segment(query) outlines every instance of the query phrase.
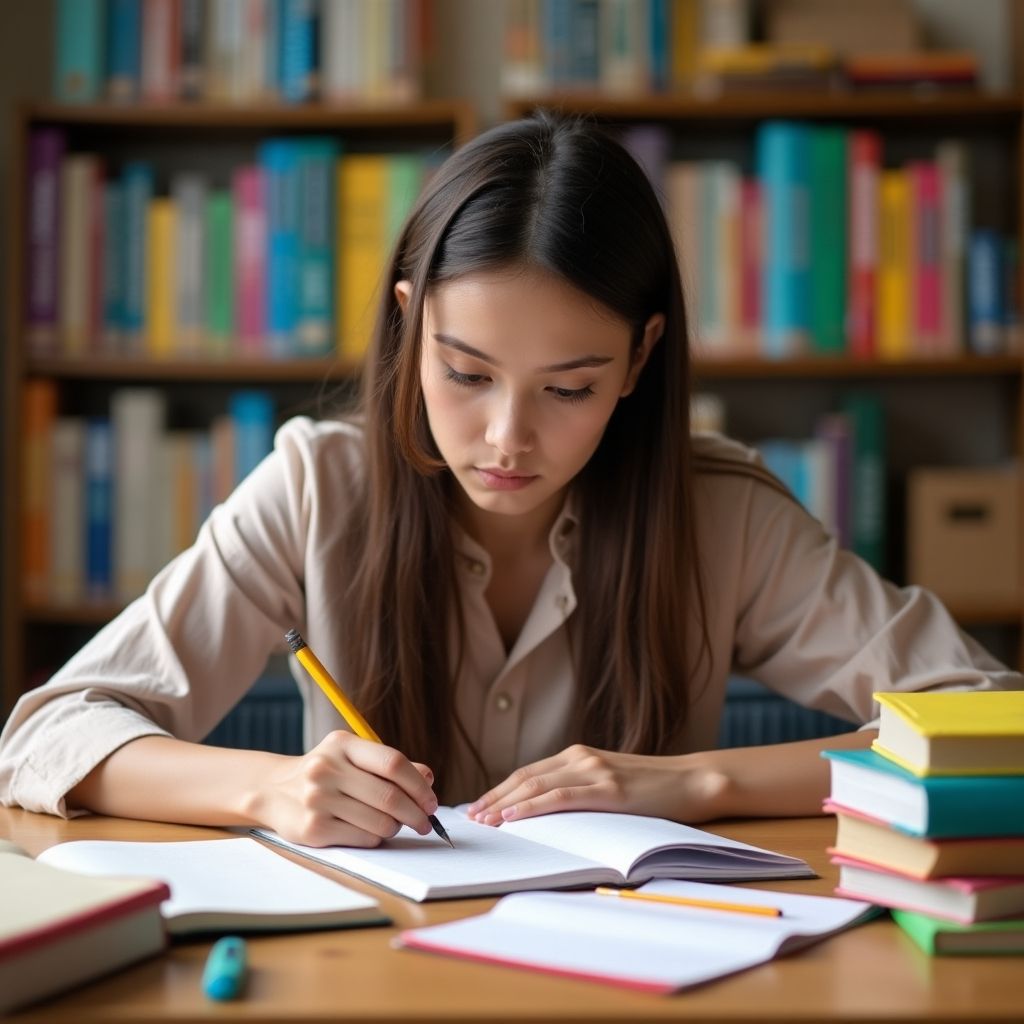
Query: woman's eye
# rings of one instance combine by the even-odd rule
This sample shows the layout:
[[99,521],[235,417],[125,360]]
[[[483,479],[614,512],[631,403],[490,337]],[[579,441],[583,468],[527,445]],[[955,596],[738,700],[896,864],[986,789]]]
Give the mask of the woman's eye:
[[580,389],[572,389],[556,387],[551,388],[551,392],[559,399],[567,402],[576,403],[584,401],[593,395],[592,387],[588,386]]
[[479,374],[469,374],[459,373],[450,367],[446,366],[444,375],[446,379],[458,385],[466,387],[473,387],[479,385],[487,379],[485,375]]

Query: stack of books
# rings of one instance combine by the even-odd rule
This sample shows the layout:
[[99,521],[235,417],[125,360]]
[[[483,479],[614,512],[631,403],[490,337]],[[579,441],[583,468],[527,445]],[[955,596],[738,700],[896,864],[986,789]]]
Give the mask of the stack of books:
[[928,953],[1024,953],[1024,691],[875,693],[881,708],[879,735],[871,750],[836,750],[823,752],[832,764],[831,794],[825,808],[837,816],[837,839],[830,851],[839,870],[838,894],[890,907],[897,923]]

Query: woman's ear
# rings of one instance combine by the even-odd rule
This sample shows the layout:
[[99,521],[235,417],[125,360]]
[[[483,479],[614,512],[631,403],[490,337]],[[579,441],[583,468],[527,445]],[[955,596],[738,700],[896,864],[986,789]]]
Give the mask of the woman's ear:
[[412,282],[403,279],[397,282],[394,287],[395,298],[405,316],[412,291]]
[[656,313],[651,316],[645,324],[643,336],[640,344],[634,351],[630,367],[620,397],[625,397],[632,393],[635,388],[640,375],[655,345],[662,337],[665,326],[665,318],[663,313]]

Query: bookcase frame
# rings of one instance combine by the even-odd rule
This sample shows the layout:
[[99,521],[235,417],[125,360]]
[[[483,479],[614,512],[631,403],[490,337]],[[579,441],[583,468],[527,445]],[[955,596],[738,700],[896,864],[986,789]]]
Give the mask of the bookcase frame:
[[217,146],[219,130],[256,140],[273,133],[320,133],[405,147],[425,143],[460,146],[477,133],[476,109],[466,101],[430,99],[407,104],[299,105],[272,104],[246,105],[199,103],[108,105],[21,104],[13,121],[8,212],[7,338],[3,353],[3,533],[0,642],[0,723],[29,683],[26,634],[32,626],[54,631],[71,626],[98,627],[114,616],[122,606],[112,602],[57,605],[27,603],[22,586],[22,491],[24,475],[23,398],[25,382],[34,376],[54,379],[67,388],[108,387],[118,382],[163,386],[187,382],[200,387],[212,384],[309,384],[311,389],[325,381],[351,379],[357,367],[338,358],[278,360],[227,359],[215,361],[105,357],[34,359],[28,353],[25,311],[28,145],[32,128],[42,125],[64,127],[74,136],[74,149],[89,148],[91,138],[101,153],[105,138],[126,136],[134,129],[195,132],[201,140],[189,139],[188,147]]
[[[506,118],[518,118],[542,108],[593,117],[599,122],[622,128],[639,124],[654,124],[676,129],[726,124],[731,131],[752,133],[757,123],[771,118],[835,124],[870,124],[886,135],[904,125],[925,123],[935,134],[956,135],[957,126],[969,125],[1005,139],[1015,154],[1016,221],[1012,226],[1018,240],[1024,239],[1024,60],[1022,56],[1020,91],[1012,93],[956,92],[913,93],[908,91],[869,93],[764,92],[731,94],[708,98],[693,95],[663,94],[619,98],[587,92],[563,92],[507,99],[503,107]],[[923,356],[896,360],[867,360],[847,355],[811,355],[777,359],[753,357],[695,357],[695,387],[733,381],[818,381],[824,383],[875,383],[895,379],[929,381],[992,378],[1013,389],[1016,398],[1012,430],[1020,491],[1021,530],[1024,535],[1024,352],[985,357],[966,352],[952,357]],[[1016,655],[1020,667],[1024,668],[1024,594],[1013,604],[979,602],[950,606],[950,611],[962,626],[1009,626],[1017,628]],[[1021,12],[1021,26],[1014,38],[1024,42],[1024,16]]]

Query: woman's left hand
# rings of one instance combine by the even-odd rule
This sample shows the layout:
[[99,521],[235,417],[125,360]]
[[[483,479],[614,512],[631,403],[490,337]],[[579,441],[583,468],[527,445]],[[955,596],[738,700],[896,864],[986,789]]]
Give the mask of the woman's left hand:
[[576,744],[549,758],[522,767],[469,806],[468,813],[473,820],[490,825],[560,811],[600,810],[662,817],[686,822],[705,821],[718,815],[717,799],[727,784],[726,776],[711,767],[702,755],[654,756],[619,753]]

